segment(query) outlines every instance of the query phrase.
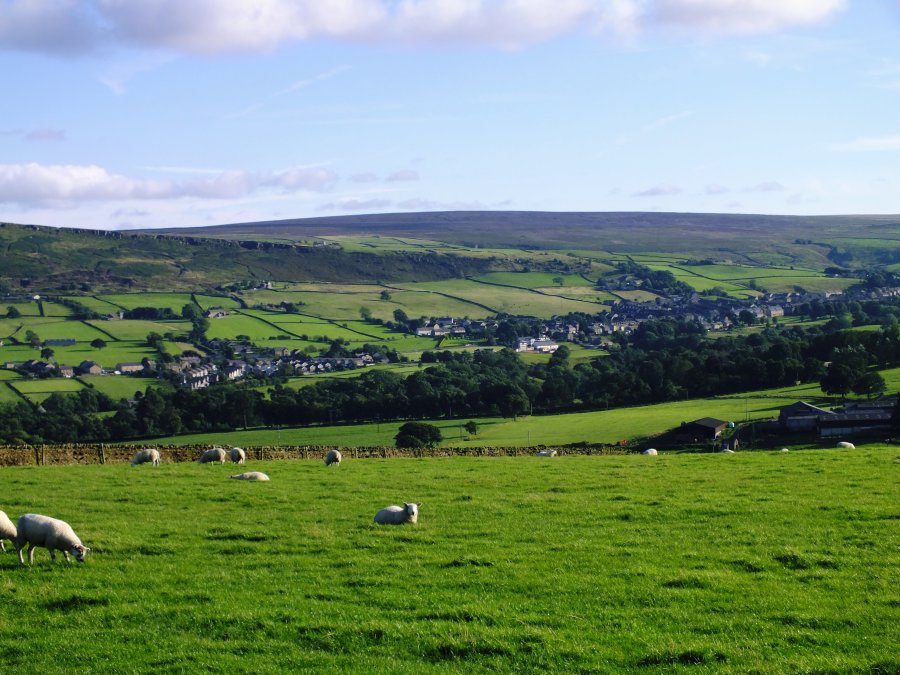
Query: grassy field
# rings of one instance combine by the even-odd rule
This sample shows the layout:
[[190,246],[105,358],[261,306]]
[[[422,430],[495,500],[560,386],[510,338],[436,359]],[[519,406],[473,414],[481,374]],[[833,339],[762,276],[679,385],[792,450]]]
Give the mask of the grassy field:
[[145,293],[111,294],[97,296],[102,300],[121,308],[130,310],[139,307],[169,308],[180,317],[182,308],[187,304],[194,304],[189,293],[161,293],[143,292]]
[[185,321],[170,321],[166,322],[139,320],[116,320],[112,321],[94,321],[89,323],[118,340],[145,340],[148,334],[155,333],[162,335],[167,333],[186,334],[191,330],[191,324]]
[[[13,517],[32,510],[68,520],[91,551],[84,565],[51,564],[45,549],[37,550],[34,567],[19,566],[13,553],[0,554],[3,592],[15,602],[0,603],[0,648],[9,671],[201,672],[335,672],[390,673],[507,672],[897,672],[896,628],[900,613],[900,576],[896,534],[900,482],[896,448],[876,447],[854,451],[605,457],[347,460],[337,469],[325,469],[319,461],[253,462],[246,468],[268,472],[271,483],[229,482],[230,467],[164,464],[156,469],[126,465],[4,468],[4,510]],[[390,527],[370,523],[377,508],[402,501],[422,502],[418,525]]]

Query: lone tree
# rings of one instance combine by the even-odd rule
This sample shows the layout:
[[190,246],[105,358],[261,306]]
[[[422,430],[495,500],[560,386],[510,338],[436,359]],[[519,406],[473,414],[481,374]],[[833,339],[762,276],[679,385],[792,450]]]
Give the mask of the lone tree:
[[866,395],[869,399],[873,396],[882,394],[886,389],[886,383],[883,377],[877,372],[872,371],[864,374],[855,380],[852,386],[852,391],[858,395]]
[[41,351],[41,358],[48,361],[52,359],[55,353],[53,349],[49,347],[44,347]]
[[402,425],[399,429],[395,439],[395,443],[398,448],[414,448],[433,447],[443,439],[440,429],[434,425],[418,422],[409,422]]
[[101,338],[97,338],[92,340],[90,344],[93,348],[98,349],[104,349],[107,345],[106,341]]
[[21,317],[21,313],[19,309],[14,306],[8,306],[7,309],[6,317],[10,319],[15,319]]

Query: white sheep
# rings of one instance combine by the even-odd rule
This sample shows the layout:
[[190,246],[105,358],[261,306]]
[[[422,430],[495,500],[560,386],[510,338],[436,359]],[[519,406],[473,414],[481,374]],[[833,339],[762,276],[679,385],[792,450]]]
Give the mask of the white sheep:
[[789,449],[785,447],[780,450],[780,452],[789,452]]
[[198,461],[200,464],[213,463],[225,464],[226,460],[226,453],[224,449],[220,447],[214,447],[203,452]]
[[245,452],[242,448],[236,447],[232,447],[230,452],[230,456],[232,463],[239,464],[243,465],[246,460],[246,456]]
[[8,538],[14,545],[16,540],[17,530],[15,524],[12,522],[4,511],[0,510],[0,551],[6,552],[6,549],[3,540]]
[[410,523],[414,524],[417,522],[418,508],[422,505],[419,503],[405,503],[403,507],[395,505],[388,506],[378,511],[374,517],[374,522],[378,524],[393,524],[397,525],[401,524]]
[[229,476],[232,479],[242,480],[259,481],[269,481],[270,479],[267,474],[257,471],[252,471]]
[[535,455],[535,456],[540,457],[556,457],[557,455],[557,451],[555,450],[550,450],[548,451],[538,451]]
[[733,454],[736,452],[735,451],[731,449],[726,447],[727,448],[723,448],[720,452],[726,454]]
[[326,466],[335,465],[340,465],[342,459],[342,455],[340,451],[335,448],[329,450],[325,457],[324,462]]
[[159,466],[160,462],[160,454],[158,450],[154,449],[140,449],[134,456],[131,462],[131,466],[133,467],[141,464],[150,462],[154,466]]
[[658,455],[658,451],[654,448],[649,448],[645,450],[640,454],[654,456]]
[[27,542],[29,546],[28,555],[30,564],[33,564],[34,553],[35,547],[46,547],[49,551],[51,560],[55,562],[55,549],[61,550],[67,562],[71,562],[69,554],[73,554],[78,562],[84,562],[85,556],[91,549],[84,546],[69,524],[63,521],[46,516],[35,514],[24,514],[17,521],[17,533],[15,543],[20,563],[24,564],[24,560],[22,550]]
[[848,449],[855,449],[855,445],[850,442],[842,441],[837,443],[837,447],[839,448]]

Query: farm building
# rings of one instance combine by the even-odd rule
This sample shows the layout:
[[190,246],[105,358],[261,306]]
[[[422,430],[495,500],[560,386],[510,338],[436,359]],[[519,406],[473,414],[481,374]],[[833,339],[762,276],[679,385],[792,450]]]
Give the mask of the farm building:
[[676,431],[677,435],[686,442],[698,442],[712,440],[716,439],[728,427],[728,422],[714,418],[709,417],[705,417],[693,421],[683,423],[680,428]]
[[848,436],[854,434],[867,433],[890,430],[892,426],[892,410],[872,410],[867,412],[839,413],[828,416],[821,416],[818,421],[819,436],[823,438],[827,437]]
[[802,401],[797,402],[780,409],[779,416],[779,422],[784,429],[790,432],[815,431],[818,427],[820,417],[825,416],[834,415],[834,412],[822,409]]
[[124,363],[119,363],[115,366],[115,370],[123,374],[128,374],[139,373],[144,371],[144,367],[142,363],[128,362],[122,362]]

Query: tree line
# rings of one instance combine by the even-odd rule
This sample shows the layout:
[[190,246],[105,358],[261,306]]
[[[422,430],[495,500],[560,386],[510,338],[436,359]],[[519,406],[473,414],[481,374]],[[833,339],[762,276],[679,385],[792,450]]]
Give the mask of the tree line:
[[405,377],[386,370],[367,370],[356,378],[324,380],[296,389],[277,382],[264,391],[248,382],[216,386],[195,391],[162,385],[137,394],[133,401],[116,401],[90,388],[73,395],[53,394],[38,407],[24,401],[0,405],[0,439],[4,442],[43,442],[114,441],[198,432],[221,432],[250,427],[495,416],[512,417],[525,413],[551,413],[582,411],[725,394],[818,381],[827,393],[874,395],[884,390],[884,380],[872,369],[900,364],[900,327],[895,323],[873,331],[830,331],[823,328],[767,328],[750,335],[708,339],[700,325],[683,319],[643,322],[626,343],[606,354],[572,366],[568,347],[562,345],[546,363],[527,366],[513,350],[462,352],[439,351],[423,353],[419,371]]

